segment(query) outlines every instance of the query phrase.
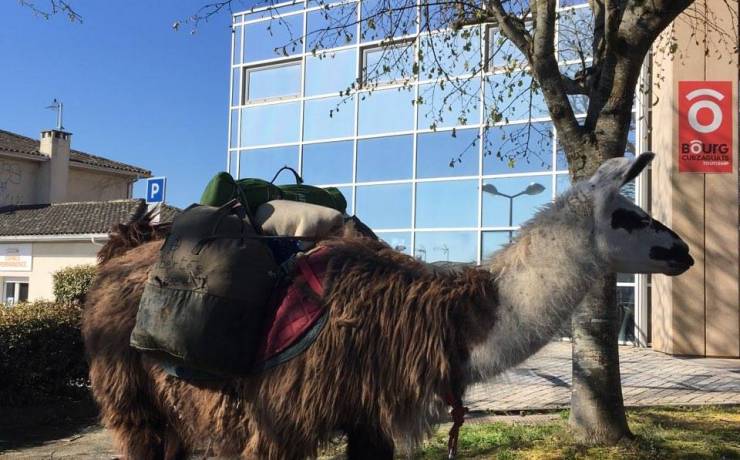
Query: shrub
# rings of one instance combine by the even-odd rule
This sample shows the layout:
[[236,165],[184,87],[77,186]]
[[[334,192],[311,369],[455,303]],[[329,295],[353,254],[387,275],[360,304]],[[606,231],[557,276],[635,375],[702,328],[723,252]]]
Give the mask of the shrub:
[[81,306],[69,303],[35,302],[21,304],[11,307],[0,307],[0,406],[13,406],[38,403],[63,397],[76,397],[85,393],[88,373],[80,328]]
[[53,274],[53,291],[57,302],[65,302],[82,303],[86,293],[90,286],[95,276],[95,265],[79,265],[65,268],[58,271]]

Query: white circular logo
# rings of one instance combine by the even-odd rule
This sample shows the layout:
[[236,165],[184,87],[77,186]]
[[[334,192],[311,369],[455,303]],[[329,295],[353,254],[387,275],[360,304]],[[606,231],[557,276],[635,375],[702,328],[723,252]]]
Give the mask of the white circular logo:
[[[693,103],[690,107],[687,115],[689,124],[695,131],[703,134],[710,133],[718,129],[723,120],[723,115],[720,107],[714,100],[700,100]],[[705,88],[695,90],[687,94],[686,98],[690,101],[698,97],[705,96],[721,101],[725,98],[720,92],[710,89]],[[702,109],[709,109],[712,113],[712,120],[707,124],[701,123],[698,119],[698,112]]]
[[698,154],[702,153],[703,146],[703,142],[700,141],[695,139],[690,142],[689,145],[690,152],[694,154]]

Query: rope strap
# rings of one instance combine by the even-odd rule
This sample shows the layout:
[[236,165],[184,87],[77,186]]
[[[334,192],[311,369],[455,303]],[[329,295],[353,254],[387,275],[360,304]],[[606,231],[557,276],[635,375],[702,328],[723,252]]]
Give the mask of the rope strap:
[[459,432],[461,427],[464,423],[465,416],[468,412],[468,408],[463,406],[461,398],[455,396],[450,393],[444,397],[445,401],[451,408],[449,412],[453,420],[452,426],[449,432],[448,443],[448,459],[451,460],[455,458],[457,453]]

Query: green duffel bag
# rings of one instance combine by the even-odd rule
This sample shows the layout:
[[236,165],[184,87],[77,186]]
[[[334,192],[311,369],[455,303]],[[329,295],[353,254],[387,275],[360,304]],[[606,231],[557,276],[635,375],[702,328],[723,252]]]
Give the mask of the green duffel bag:
[[296,180],[296,184],[289,184],[278,186],[283,194],[282,199],[314,204],[334,209],[344,214],[346,212],[347,204],[346,200],[341,192],[337,188],[333,187],[322,188],[304,184],[303,180],[297,172],[292,167],[284,166],[275,174],[272,182],[274,182],[282,171],[286,170],[292,172]]
[[[347,202],[341,191],[334,187],[322,188],[305,184],[299,174],[292,168],[285,166],[278,171],[271,182],[256,178],[249,178],[234,180],[230,174],[222,172],[213,177],[206,187],[201,197],[200,204],[211,206],[221,206],[233,199],[237,199],[252,213],[261,205],[271,200],[280,199],[310,203],[331,208],[345,214],[347,207]],[[295,184],[277,186],[273,184],[280,173],[285,170],[292,172],[296,180]]]
[[219,207],[234,199],[236,199],[250,211],[256,210],[260,205],[272,200],[282,198],[282,191],[275,185],[265,180],[254,178],[247,178],[239,180],[234,180],[232,176],[226,172],[220,172],[213,177],[209,182],[203,192],[199,203],[202,205]]

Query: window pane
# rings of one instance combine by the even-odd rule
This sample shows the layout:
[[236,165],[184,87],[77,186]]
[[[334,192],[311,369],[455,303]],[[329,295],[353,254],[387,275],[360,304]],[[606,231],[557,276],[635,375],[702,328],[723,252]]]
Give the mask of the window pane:
[[347,183],[352,181],[353,155],[353,141],[344,141],[342,142],[336,142],[317,144],[305,144],[303,148],[303,177],[306,182],[312,184],[326,184]]
[[[289,166],[297,170],[298,164],[298,147],[296,146],[250,150],[240,152],[241,156],[240,163],[240,178],[250,177],[251,178],[258,178],[270,181],[281,167]],[[295,183],[293,175],[288,172],[283,172],[277,177],[276,184]]]
[[[430,0],[421,0],[420,19],[421,21],[420,28],[422,32],[428,32],[447,28],[461,17],[471,17],[480,12],[480,5],[473,2],[441,2]],[[508,2],[504,2],[505,7]]]
[[242,146],[252,146],[270,144],[295,142],[299,141],[299,103],[295,102],[286,103],[242,108],[242,117],[241,126],[242,130],[241,139]]
[[361,40],[364,42],[412,34],[416,33],[416,0],[395,0],[391,3],[386,0],[363,0],[361,3],[361,13],[362,17],[361,28]]
[[311,52],[318,49],[332,48],[356,43],[357,39],[356,35],[357,21],[356,4],[345,4],[313,11],[307,13],[307,51]]
[[241,64],[242,49],[241,45],[242,27],[240,26],[235,26],[233,29],[233,47],[232,64]]
[[411,178],[412,170],[413,140],[412,135],[366,139],[358,141],[357,166],[357,181],[371,181],[407,179]]
[[498,174],[549,171],[552,167],[552,125],[548,122],[540,122],[498,126],[492,126],[484,132],[483,159],[484,174]]
[[[486,112],[491,118],[491,122],[526,120],[533,118],[540,118],[549,116],[542,92],[533,86],[532,77],[524,72],[515,72],[510,74],[497,74],[486,79]],[[495,111],[494,115],[490,114]]]
[[590,58],[592,54],[592,46],[594,35],[594,29],[593,16],[590,8],[577,8],[560,11],[558,19],[558,56],[560,61],[575,60],[579,60],[583,58]]
[[313,140],[351,136],[354,130],[354,98],[347,99],[342,97],[334,97],[330,98],[306,101],[304,109],[304,140]]
[[10,304],[16,303],[15,302],[15,283],[11,282],[6,282],[5,285],[5,295],[4,302]]
[[441,127],[448,127],[479,123],[480,91],[480,81],[477,77],[467,81],[456,82],[454,86],[445,80],[437,84],[428,84],[419,86],[419,95],[422,101],[418,106],[418,128],[423,129]]
[[302,53],[303,19],[303,14],[288,15],[262,22],[245,25],[245,37],[244,41],[245,55],[244,62],[251,62]]
[[18,301],[20,302],[24,302],[28,300],[29,283],[20,283],[19,292],[19,297]]
[[619,341],[635,341],[634,331],[635,289],[634,287],[621,287],[621,286],[617,288],[617,303],[620,315],[620,320]]
[[450,232],[417,232],[414,255],[421,260],[428,262],[442,261],[459,262],[475,262],[477,249],[476,232],[470,231],[452,231]]
[[345,187],[338,187],[338,188],[345,198],[347,205],[346,213],[349,215],[354,215],[354,206],[353,189],[349,185]]
[[396,81],[403,81],[411,78],[414,58],[414,41],[408,41],[394,46],[379,46],[366,49],[363,50],[363,73],[362,71],[363,84],[372,86],[378,83]]
[[237,158],[239,154],[238,152],[229,152],[229,158],[228,173],[232,175],[232,177],[238,177],[239,175],[237,171]]
[[496,69],[511,69],[519,67],[527,63],[527,59],[513,43],[501,34],[498,28],[489,28],[488,32],[490,60],[489,65]]
[[360,93],[359,122],[359,134],[362,135],[411,130],[413,126],[413,93],[407,90],[389,89],[370,93]]
[[419,64],[421,77],[425,79],[437,78],[441,72],[448,77],[452,77],[465,74],[476,73],[481,67],[480,47],[481,43],[480,28],[473,27],[455,31],[449,30],[431,35],[420,39],[420,50],[421,56]]
[[232,84],[231,105],[236,106],[241,105],[241,96],[242,92],[241,85],[241,78],[242,68],[233,68],[232,71]]
[[382,232],[378,233],[378,237],[385,242],[390,246],[398,251],[411,255],[411,232]]
[[306,95],[310,96],[315,95],[331,93],[337,94],[341,91],[346,90],[355,82],[356,76],[356,51],[352,49],[343,51],[321,53],[316,56],[308,56],[306,59]]
[[373,229],[394,228],[409,228],[411,221],[411,184],[390,184],[386,185],[362,186],[356,188],[356,213],[364,223]]
[[478,184],[477,180],[460,181],[426,182],[417,184],[416,207],[416,228],[461,227],[477,227]]
[[232,148],[238,148],[238,128],[239,130],[238,121],[238,110],[231,110],[230,121],[230,125],[229,146]]
[[[545,189],[541,192],[535,195],[522,194],[513,199],[513,215],[511,219],[511,226],[519,226],[529,219],[542,206],[550,202],[552,197],[550,175],[546,176],[535,176],[494,179],[484,181],[484,185],[489,184],[493,185],[499,193],[511,196],[518,194],[527,189],[530,184],[539,184]],[[490,227],[506,227],[510,226],[509,205],[509,198],[487,192],[483,192],[483,226]]]
[[451,131],[442,131],[433,133],[419,134],[417,140],[417,177],[421,178],[478,175],[479,143],[477,129],[458,130],[454,138]]
[[247,91],[247,100],[252,101],[278,97],[287,97],[300,95],[301,71],[301,66],[299,62],[296,62],[285,65],[273,66],[262,68],[246,69]]
[[482,260],[487,260],[497,251],[509,243],[512,236],[512,232],[504,231],[488,231],[482,233]]

